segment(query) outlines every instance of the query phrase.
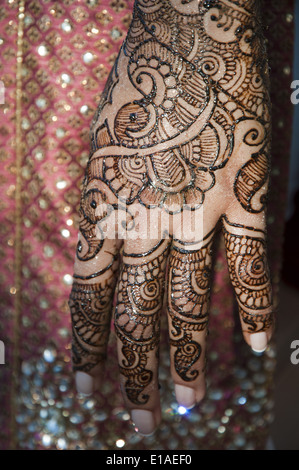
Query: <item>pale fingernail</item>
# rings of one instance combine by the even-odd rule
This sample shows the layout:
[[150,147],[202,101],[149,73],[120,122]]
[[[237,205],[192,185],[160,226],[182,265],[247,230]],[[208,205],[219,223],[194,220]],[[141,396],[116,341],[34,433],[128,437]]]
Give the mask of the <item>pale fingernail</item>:
[[184,386],[176,384],[175,387],[175,393],[177,401],[181,406],[183,406],[188,409],[194,407],[196,403],[195,390],[189,387]]
[[251,343],[251,347],[254,352],[261,353],[265,351],[266,350],[268,341],[267,340],[267,336],[265,332],[261,332],[257,333],[251,334],[250,339]]
[[83,394],[86,395],[91,395],[93,391],[93,379],[90,375],[80,371],[75,373],[75,377],[76,387],[78,392]]
[[154,416],[152,412],[147,410],[137,410],[137,409],[131,411],[131,418],[136,427],[138,432],[143,435],[146,436],[150,435],[154,432],[155,428],[155,423]]

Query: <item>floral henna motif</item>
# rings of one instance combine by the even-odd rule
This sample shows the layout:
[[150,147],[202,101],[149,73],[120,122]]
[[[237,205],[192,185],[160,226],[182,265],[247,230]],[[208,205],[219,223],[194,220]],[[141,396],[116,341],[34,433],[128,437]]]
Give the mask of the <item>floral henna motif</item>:
[[[147,207],[159,206],[170,212],[174,202],[181,208],[186,204],[197,210],[204,201],[206,192],[215,186],[218,171],[222,170],[231,158],[238,159],[238,154],[246,152],[251,157],[236,174],[234,189],[236,197],[245,210],[251,212],[261,212],[264,208],[266,186],[269,170],[270,121],[268,87],[268,72],[262,32],[255,2],[230,1],[226,0],[181,2],[177,0],[140,0],[135,2],[133,20],[123,48],[111,74],[92,128],[93,150],[90,167],[94,169],[100,167],[104,174],[98,174],[115,196],[127,199],[129,204],[137,201]],[[118,106],[113,102],[121,70],[123,83],[131,99],[117,95]]]
[[225,219],[223,228],[228,260],[228,266],[232,284],[236,294],[241,317],[247,326],[249,332],[254,332],[263,331],[270,327],[273,321],[272,312],[272,292],[269,272],[266,255],[265,232],[246,227],[242,227],[244,234],[241,235],[237,232],[241,230],[238,226],[231,224]]

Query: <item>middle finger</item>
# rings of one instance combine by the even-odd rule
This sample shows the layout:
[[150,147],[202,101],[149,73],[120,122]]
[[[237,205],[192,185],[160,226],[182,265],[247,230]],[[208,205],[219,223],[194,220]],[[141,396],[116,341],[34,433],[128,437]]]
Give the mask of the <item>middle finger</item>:
[[158,357],[160,334],[160,316],[163,305],[163,299],[166,264],[170,240],[166,239],[160,241],[154,240],[145,240],[139,241],[125,240],[122,267],[118,283],[117,302],[115,313],[115,329],[117,337],[117,346],[120,370],[120,378],[125,404],[130,411],[132,418],[141,434],[150,434],[159,423],[161,416],[158,380]]
[[191,408],[202,399],[205,393],[205,355],[211,276],[213,232],[202,242],[200,247],[192,247],[185,243],[174,240],[169,257],[169,273],[167,291],[167,305],[169,322],[171,369],[178,403],[187,408]]

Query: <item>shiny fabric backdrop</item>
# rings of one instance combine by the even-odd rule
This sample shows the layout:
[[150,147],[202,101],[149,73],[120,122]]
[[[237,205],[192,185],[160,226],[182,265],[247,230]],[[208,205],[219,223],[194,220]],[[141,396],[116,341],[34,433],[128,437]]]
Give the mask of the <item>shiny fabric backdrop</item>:
[[[57,2],[49,0],[1,0],[0,5],[0,79],[5,87],[4,104],[0,104],[0,152],[1,170],[0,231],[1,285],[0,308],[0,339],[5,345],[5,364],[0,366],[0,449],[261,449],[265,447],[269,426],[273,419],[273,374],[275,367],[275,347],[271,345],[263,357],[254,357],[240,337],[221,238],[218,242],[212,298],[208,360],[208,394],[202,403],[189,414],[182,413],[175,403],[172,386],[169,381],[167,337],[164,328],[162,338],[160,379],[162,387],[163,421],[159,431],[152,437],[144,438],[136,434],[122,403],[119,387],[113,334],[111,338],[109,365],[101,393],[88,399],[78,396],[75,391],[70,365],[70,320],[67,302],[70,290],[77,233],[77,216],[81,183],[89,152],[89,127],[105,82],[130,23],[133,1],[115,0],[65,0]],[[272,186],[268,214],[270,259],[277,303],[279,282],[292,115],[289,92],[292,73],[293,33],[293,0],[275,1],[265,2],[265,20],[272,77],[273,119],[274,132]]]

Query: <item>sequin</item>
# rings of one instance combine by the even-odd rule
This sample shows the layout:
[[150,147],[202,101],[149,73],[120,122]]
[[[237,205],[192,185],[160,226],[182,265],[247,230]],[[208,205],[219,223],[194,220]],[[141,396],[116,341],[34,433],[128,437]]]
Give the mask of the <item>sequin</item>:
[[66,73],[62,73],[61,75],[61,79],[64,84],[69,84],[71,81],[71,79],[70,75]]
[[49,50],[47,46],[42,44],[38,48],[38,54],[43,57],[44,57],[49,54]]
[[52,441],[52,439],[50,435],[46,434],[45,433],[42,437],[42,443],[45,447],[49,447],[51,445]]
[[61,128],[58,128],[56,131],[56,135],[58,138],[62,138],[64,137],[66,133],[65,129]]
[[62,189],[66,188],[67,184],[68,183],[64,180],[60,180],[58,181],[57,181],[56,185],[57,189]]
[[30,123],[29,119],[25,118],[22,121],[22,127],[24,130],[28,130],[30,127]]
[[94,56],[91,52],[88,52],[84,53],[83,57],[83,61],[87,64],[91,63],[93,61],[94,57]]
[[247,401],[247,398],[244,396],[242,396],[237,399],[237,403],[241,405],[245,405]]
[[61,232],[62,236],[65,238],[71,237],[70,236],[70,231],[66,229],[62,229]]
[[25,360],[22,364],[22,371],[25,376],[31,376],[34,371],[33,367],[31,366],[33,365],[27,362]]
[[56,353],[54,349],[45,349],[43,353],[43,358],[44,356],[45,361],[50,363],[54,362],[54,361],[56,357]]
[[89,110],[89,107],[87,105],[83,105],[80,109],[81,114],[87,114]]
[[243,447],[246,442],[246,440],[244,436],[242,435],[238,435],[234,440],[234,444],[238,447]]
[[72,31],[73,28],[72,25],[68,19],[66,19],[66,21],[65,19],[61,25],[61,28],[63,31],[68,33]]
[[46,245],[44,248],[44,250],[43,250],[46,257],[52,257],[54,254],[54,249],[50,246]]
[[188,410],[183,406],[179,406],[178,409],[178,414],[182,415],[186,414]]
[[118,28],[114,28],[112,29],[110,34],[113,40],[117,40],[121,37],[122,33]]
[[122,439],[118,439],[116,442],[116,446],[117,448],[121,448],[125,446],[125,441]]
[[68,448],[68,444],[67,440],[63,438],[59,438],[57,441],[57,448],[61,450],[66,450]]
[[71,285],[73,280],[73,279],[72,275],[68,274],[65,274],[63,277],[63,282],[67,285]]
[[45,98],[39,97],[38,99],[37,97],[36,104],[37,106],[42,109],[45,109],[47,105],[47,100]]

